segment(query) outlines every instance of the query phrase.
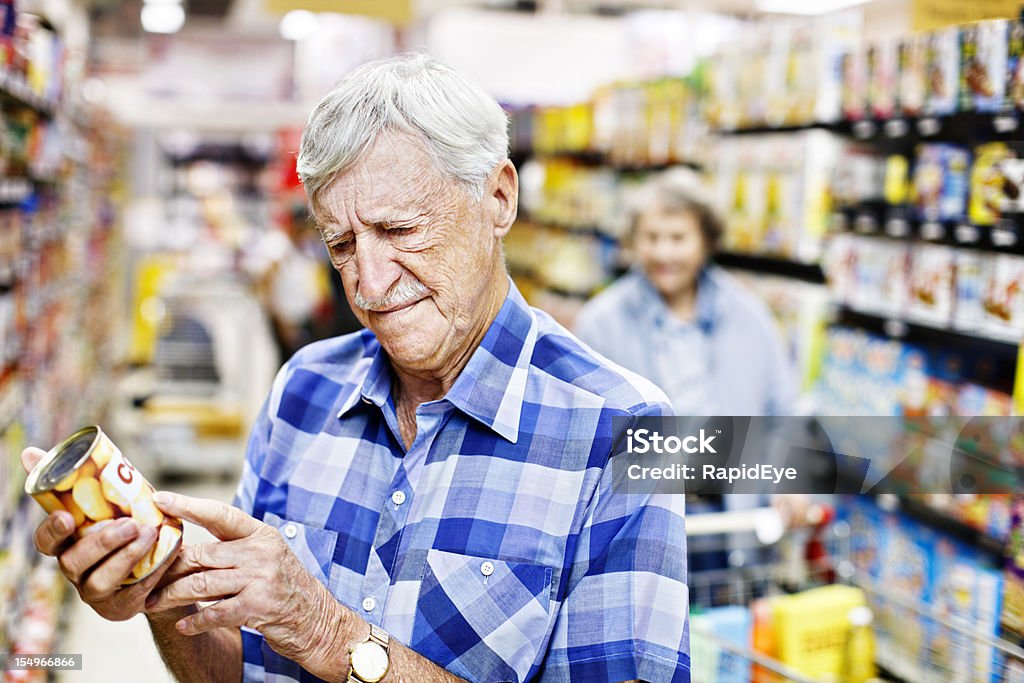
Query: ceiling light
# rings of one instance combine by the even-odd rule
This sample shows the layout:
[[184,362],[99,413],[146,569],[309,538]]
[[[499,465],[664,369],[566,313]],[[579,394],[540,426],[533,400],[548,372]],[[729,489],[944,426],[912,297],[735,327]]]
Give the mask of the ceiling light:
[[309,36],[316,30],[317,20],[315,13],[305,10],[299,9],[290,11],[283,16],[280,23],[279,29],[281,37],[287,40],[300,41]]
[[153,33],[175,33],[181,29],[185,21],[185,11],[181,5],[173,2],[158,2],[156,3],[148,3],[143,6],[141,12],[141,22],[144,30]]
[[804,0],[757,0],[756,5],[757,11],[765,13],[793,14],[802,15],[818,15],[836,11],[863,4],[868,0],[818,0],[814,2],[808,2]]

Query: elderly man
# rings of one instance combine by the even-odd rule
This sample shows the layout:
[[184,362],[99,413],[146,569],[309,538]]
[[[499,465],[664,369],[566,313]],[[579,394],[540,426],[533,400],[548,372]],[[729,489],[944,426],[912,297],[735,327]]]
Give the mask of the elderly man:
[[[118,584],[153,541],[153,531],[128,522],[65,547],[71,519],[54,513],[36,532],[40,551],[59,556],[63,570],[85,600],[107,619],[124,619],[144,610],[168,667],[182,680],[328,681],[690,681],[682,496],[627,495],[613,490],[609,455],[624,421],[669,412],[665,396],[651,384],[597,357],[549,317],[527,305],[506,274],[501,245],[516,216],[518,177],[507,156],[506,118],[496,102],[468,79],[423,56],[404,56],[365,65],[348,76],[314,109],[303,137],[298,166],[320,231],[352,306],[368,330],[306,346],[282,368],[252,433],[235,506],[161,492],[156,498],[162,509],[208,528],[221,542],[185,547],[167,572],[125,589]],[[40,453],[31,449],[22,457],[30,465]]]

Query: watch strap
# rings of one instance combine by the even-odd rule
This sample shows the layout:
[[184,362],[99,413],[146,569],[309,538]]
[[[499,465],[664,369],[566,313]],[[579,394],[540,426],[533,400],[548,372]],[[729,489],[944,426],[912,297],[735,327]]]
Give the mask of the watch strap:
[[377,643],[383,647],[387,652],[389,648],[390,638],[388,633],[380,627],[370,624],[370,633],[368,639]]

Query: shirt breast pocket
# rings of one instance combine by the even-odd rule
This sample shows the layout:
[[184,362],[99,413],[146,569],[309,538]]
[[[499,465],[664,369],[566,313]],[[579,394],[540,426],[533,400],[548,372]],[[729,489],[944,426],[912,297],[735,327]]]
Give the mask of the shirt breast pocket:
[[455,674],[474,682],[485,683],[521,682],[525,679],[546,641],[550,623],[552,568],[541,565],[502,561],[429,549],[421,581],[411,643],[412,648]]
[[330,588],[329,580],[338,536],[337,532],[285,519],[271,513],[264,513],[263,522],[277,529],[293,552],[307,570],[319,581]]

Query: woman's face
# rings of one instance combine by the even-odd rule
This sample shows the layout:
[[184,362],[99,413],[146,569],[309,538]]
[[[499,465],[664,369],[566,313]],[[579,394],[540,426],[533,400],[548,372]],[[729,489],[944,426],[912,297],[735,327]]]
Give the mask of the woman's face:
[[637,221],[634,236],[634,246],[639,264],[655,288],[663,297],[670,298],[687,292],[695,288],[698,276],[708,256],[707,249],[696,214],[691,211],[654,206],[642,212]]

